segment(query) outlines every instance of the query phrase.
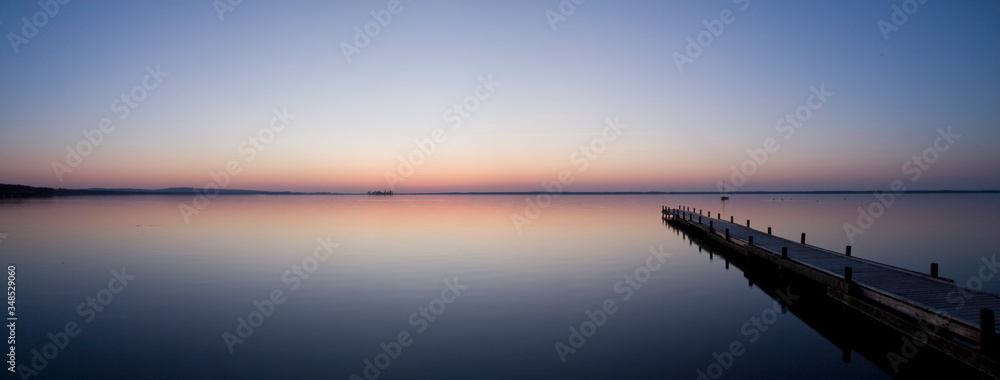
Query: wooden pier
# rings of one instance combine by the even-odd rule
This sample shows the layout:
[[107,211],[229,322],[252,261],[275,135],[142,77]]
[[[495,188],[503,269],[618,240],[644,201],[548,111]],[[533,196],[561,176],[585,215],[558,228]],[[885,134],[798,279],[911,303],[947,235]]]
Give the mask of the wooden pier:
[[936,264],[931,263],[931,273],[921,273],[852,256],[851,247],[847,246],[842,253],[806,244],[806,234],[802,233],[798,242],[773,235],[769,227],[766,232],[752,229],[749,220],[744,224],[712,217],[701,210],[680,206],[673,208],[663,206],[663,218],[674,223],[689,233],[695,233],[747,257],[771,263],[783,272],[790,272],[812,282],[826,286],[827,296],[930,347],[993,378],[1000,378],[1000,357],[998,353],[996,310],[1000,310],[1000,295],[977,291],[958,286],[951,280],[939,277]]

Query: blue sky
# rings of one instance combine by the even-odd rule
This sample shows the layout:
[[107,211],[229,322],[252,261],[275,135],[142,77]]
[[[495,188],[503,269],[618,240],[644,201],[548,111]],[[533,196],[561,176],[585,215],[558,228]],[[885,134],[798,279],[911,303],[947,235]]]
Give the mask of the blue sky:
[[[393,186],[402,191],[536,190],[566,169],[576,175],[571,190],[712,190],[769,137],[780,138],[774,122],[805,104],[812,88],[822,86],[834,94],[739,187],[743,190],[885,189],[891,180],[907,178],[902,165],[934,144],[938,128],[949,127],[962,136],[910,187],[920,189],[1000,189],[1000,159],[1000,2],[925,2],[885,40],[877,21],[889,21],[899,1],[748,2],[718,1],[583,2],[552,29],[545,12],[559,12],[560,1],[457,2],[403,0],[400,11],[348,63],[341,50],[389,1],[311,2],[242,2],[220,18],[210,1],[133,2],[115,1],[65,3],[15,54],[10,35],[22,33],[23,20],[44,11],[37,1],[0,1],[0,29],[7,37],[0,49],[0,182],[63,187],[136,187],[201,186],[233,159],[244,169],[227,185],[234,188],[353,191],[387,187],[387,176],[403,179]],[[66,163],[66,146],[75,147],[102,118],[119,118],[109,104],[144,81],[149,66],[170,74],[77,166],[57,177],[52,162]],[[399,163],[436,129],[447,126],[441,114],[475,93],[480,78],[489,76],[502,84],[408,175],[400,175]],[[236,149],[240,142],[267,125],[275,109],[286,109],[296,117],[251,163]],[[600,138],[605,119],[618,117],[629,127],[582,171],[569,159],[576,150]],[[727,9],[735,18],[680,72],[673,58]]]

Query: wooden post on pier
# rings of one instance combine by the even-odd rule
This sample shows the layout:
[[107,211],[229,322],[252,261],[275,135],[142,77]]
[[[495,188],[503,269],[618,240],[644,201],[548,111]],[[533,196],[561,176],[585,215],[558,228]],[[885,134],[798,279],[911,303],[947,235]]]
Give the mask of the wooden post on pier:
[[717,213],[717,219],[720,219],[721,221],[721,213]]
[[734,218],[731,214],[730,222],[732,223],[734,222]]
[[769,226],[767,231],[768,235],[771,235],[772,233],[772,228],[770,227]]
[[995,348],[995,314],[993,309],[980,309],[980,348],[984,350],[991,350]]
[[788,253],[787,246],[783,246],[781,250],[781,256],[783,259],[787,259],[788,257]]
[[854,282],[853,281],[853,268],[850,266],[846,266],[844,269],[844,280],[848,283]]
[[714,221],[712,220],[709,221],[710,232],[713,232],[714,230]]
[[940,277],[938,276],[939,270],[939,264],[937,263],[931,263],[930,266],[930,273],[932,277],[936,278]]
[[801,235],[800,244],[805,244],[806,235],[807,234],[803,232]]
[[751,234],[748,239],[748,244],[752,246],[754,243],[754,238]]
[[725,239],[728,241],[730,238],[729,228],[726,228],[725,231]]
[[747,228],[750,228],[750,220],[748,219],[746,224]]
[[849,245],[847,245],[845,251],[845,255],[849,257],[852,255],[852,247]]

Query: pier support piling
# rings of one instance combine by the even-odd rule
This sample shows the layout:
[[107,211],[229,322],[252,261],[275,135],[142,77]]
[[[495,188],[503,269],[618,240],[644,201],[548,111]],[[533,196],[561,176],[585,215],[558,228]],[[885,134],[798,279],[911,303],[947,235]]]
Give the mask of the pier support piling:
[[995,314],[993,309],[980,309],[980,347],[984,350],[991,350],[995,348]]

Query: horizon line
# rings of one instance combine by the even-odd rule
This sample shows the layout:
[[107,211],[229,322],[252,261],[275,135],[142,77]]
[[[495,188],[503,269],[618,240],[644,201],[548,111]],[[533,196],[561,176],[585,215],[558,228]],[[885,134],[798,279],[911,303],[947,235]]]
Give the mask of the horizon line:
[[[874,190],[761,190],[733,191],[724,193],[717,191],[671,191],[659,190],[637,191],[475,191],[429,191],[397,192],[393,190],[393,195],[532,195],[553,193],[574,195],[696,195],[719,194],[859,194],[889,193],[900,194],[930,194],[953,193],[963,194],[984,193],[1000,193],[1000,189],[979,190],[961,189],[940,189],[936,190],[912,190],[896,191]],[[9,190],[18,189],[31,192],[51,192],[51,195],[188,195],[199,192],[204,193],[211,190],[193,187],[172,187],[156,189],[116,188],[60,188],[38,187],[16,184],[0,184],[0,193],[5,193]],[[302,191],[280,190],[232,189],[220,189],[216,195],[357,195],[392,196],[383,194],[368,194],[364,192]]]

